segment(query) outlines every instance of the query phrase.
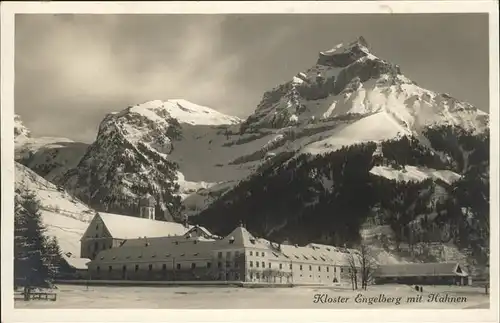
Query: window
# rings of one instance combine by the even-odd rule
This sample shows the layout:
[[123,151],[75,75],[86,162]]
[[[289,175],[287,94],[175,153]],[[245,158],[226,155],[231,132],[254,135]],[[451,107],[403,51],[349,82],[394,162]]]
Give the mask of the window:
[[196,267],[196,263],[192,263],[191,265],[191,269],[195,269]]
[[255,253],[256,256],[259,256],[259,252],[257,250]]
[[226,261],[226,268],[230,268],[231,266],[230,262],[228,261]]
[[271,263],[269,261],[268,267],[271,268]]
[[343,268],[340,268],[340,272],[343,273]]
[[100,266],[97,266],[96,270],[98,274],[100,271]]
[[263,252],[261,253],[262,257],[265,257],[265,253]]
[[309,270],[312,271],[312,267],[313,266],[309,265]]
[[321,268],[322,267],[318,266],[318,271],[321,272]]
[[239,251],[235,251],[235,257],[238,257],[240,255]]
[[231,252],[226,252],[226,258],[230,258],[231,256]]
[[303,266],[301,264],[300,266],[300,270],[303,270]]
[[112,266],[109,266],[108,269],[109,272],[113,271],[112,270]]
[[218,258],[222,258],[222,252],[218,252]]
[[253,273],[250,273],[250,279],[253,279]]
[[282,269],[282,264],[280,262],[279,266],[279,269]]
[[289,268],[292,269],[292,264],[291,265],[290,263]]
[[148,269],[150,271],[152,271],[153,267],[153,265],[151,264],[149,264]]
[[207,266],[205,267],[210,268],[211,268],[211,262],[207,262]]
[[251,266],[249,267],[253,267],[253,261],[250,261],[249,265]]
[[253,254],[252,250],[251,252],[250,250],[249,255],[252,256]]
[[218,268],[222,268],[222,263],[220,262],[218,262]]
[[166,271],[167,267],[166,264],[163,264],[162,266],[162,270],[165,271]]
[[259,262],[257,260],[256,265],[257,269],[259,266]]
[[135,271],[136,273],[139,269],[139,265],[135,265]]
[[122,268],[122,270],[124,273],[127,269],[126,265],[125,264]]
[[265,262],[262,262],[262,268],[265,268]]
[[329,267],[327,265],[326,270],[328,273],[329,271]]
[[176,267],[179,271],[181,268],[181,264],[176,264]]
[[259,273],[256,273],[256,278],[259,279],[260,277]]
[[334,273],[336,273],[336,267],[334,265]]

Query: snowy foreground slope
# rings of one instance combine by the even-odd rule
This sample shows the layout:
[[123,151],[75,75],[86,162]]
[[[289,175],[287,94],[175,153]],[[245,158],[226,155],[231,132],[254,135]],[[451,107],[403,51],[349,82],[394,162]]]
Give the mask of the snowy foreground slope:
[[15,187],[16,195],[28,191],[34,192],[41,205],[42,220],[47,229],[47,235],[56,237],[63,253],[71,252],[75,256],[79,256],[80,252],[80,239],[87,227],[94,214],[93,211],[81,202],[64,191],[59,190],[55,185],[49,182],[26,167],[16,162],[15,165]]

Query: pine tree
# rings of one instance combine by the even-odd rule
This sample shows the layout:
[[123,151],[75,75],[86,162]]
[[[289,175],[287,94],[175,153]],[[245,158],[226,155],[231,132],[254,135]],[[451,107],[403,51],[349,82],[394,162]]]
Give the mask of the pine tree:
[[45,253],[46,249],[46,240],[44,236],[45,229],[42,223],[39,203],[33,193],[28,192],[20,196],[15,199],[15,229],[14,272],[15,286],[21,285],[27,287],[50,287],[51,283],[50,274],[51,270]]

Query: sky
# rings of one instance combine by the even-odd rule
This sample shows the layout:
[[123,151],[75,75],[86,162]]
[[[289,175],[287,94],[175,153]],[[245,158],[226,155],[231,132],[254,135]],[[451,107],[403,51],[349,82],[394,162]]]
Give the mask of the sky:
[[330,49],[339,43],[352,41],[361,35],[367,40],[373,54],[401,66],[402,73],[423,87],[434,91],[448,93],[485,111],[489,111],[489,73],[488,18],[486,14],[418,14],[228,15],[25,15],[16,15],[15,46],[15,111],[35,136],[51,136],[68,138],[89,143],[95,139],[99,123],[107,113],[122,110],[128,106],[152,100],[185,99],[217,110],[223,113],[244,118],[253,112],[265,92],[284,82],[315,64],[319,51]]

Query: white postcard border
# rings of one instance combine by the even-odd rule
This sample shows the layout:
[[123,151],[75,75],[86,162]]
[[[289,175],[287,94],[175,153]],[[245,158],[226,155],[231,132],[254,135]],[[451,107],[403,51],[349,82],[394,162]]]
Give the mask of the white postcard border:
[[[119,322],[166,321],[185,322],[189,321],[210,322],[238,321],[245,322],[263,321],[268,322],[348,321],[365,322],[498,322],[498,262],[498,224],[499,170],[498,166],[499,131],[498,127],[499,113],[499,95],[498,10],[496,1],[371,1],[271,2],[259,1],[223,2],[192,2],[4,2],[1,6],[1,154],[1,215],[1,230],[2,236],[1,253],[2,265],[1,270],[2,322],[67,322],[112,321]],[[240,13],[253,14],[276,13],[293,14],[316,13],[326,14],[365,13],[398,14],[441,13],[489,13],[490,51],[490,126],[491,134],[490,193],[491,221],[490,254],[491,273],[490,310],[412,310],[393,308],[381,310],[362,309],[350,310],[307,309],[287,310],[265,310],[261,309],[243,310],[132,310],[125,309],[83,310],[30,310],[13,308],[13,271],[12,264],[13,254],[14,164],[13,125],[14,103],[14,15],[18,13],[41,14],[69,13],[92,14],[169,14]]]

